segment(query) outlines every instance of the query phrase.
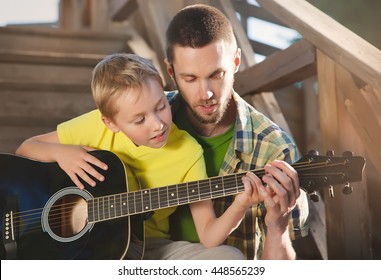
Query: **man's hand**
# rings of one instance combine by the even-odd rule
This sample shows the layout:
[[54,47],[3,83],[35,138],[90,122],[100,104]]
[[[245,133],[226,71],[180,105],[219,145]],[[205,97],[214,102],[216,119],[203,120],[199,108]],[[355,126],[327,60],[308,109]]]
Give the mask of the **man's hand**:
[[294,168],[284,161],[275,160],[275,161],[265,166],[266,175],[262,177],[263,182],[268,186],[259,185],[259,191],[263,199],[267,212],[265,219],[265,222],[268,228],[273,227],[283,231],[287,229],[288,223],[289,215],[296,204],[296,201],[300,194],[298,175]]

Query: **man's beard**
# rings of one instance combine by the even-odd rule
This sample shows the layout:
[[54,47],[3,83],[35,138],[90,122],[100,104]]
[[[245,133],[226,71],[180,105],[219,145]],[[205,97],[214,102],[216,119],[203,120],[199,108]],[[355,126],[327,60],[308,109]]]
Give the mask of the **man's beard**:
[[195,110],[188,104],[186,104],[186,105],[194,118],[199,122],[203,124],[217,124],[221,122],[223,118],[228,107],[229,102],[226,102],[222,107],[218,107],[217,111],[210,115],[206,116],[200,114]]

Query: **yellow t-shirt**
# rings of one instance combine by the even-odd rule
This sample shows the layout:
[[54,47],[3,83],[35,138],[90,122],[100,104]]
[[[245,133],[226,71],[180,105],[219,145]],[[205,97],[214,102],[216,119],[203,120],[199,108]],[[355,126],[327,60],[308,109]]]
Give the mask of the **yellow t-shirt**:
[[[186,182],[199,180],[207,178],[202,147],[187,132],[180,130],[173,124],[171,128],[167,142],[165,146],[157,149],[144,146],[137,147],[134,143],[121,132],[115,133],[108,129],[101,120],[101,115],[98,109],[90,112],[58,125],[57,131],[60,143],[65,144],[90,146],[95,149],[111,151],[117,155],[123,162],[127,166],[131,169],[138,178],[142,188],[153,188]],[[157,210],[151,218],[145,222],[145,234],[146,238],[158,237],[159,238],[169,238],[169,215],[173,213],[176,207],[172,207],[164,209]]]

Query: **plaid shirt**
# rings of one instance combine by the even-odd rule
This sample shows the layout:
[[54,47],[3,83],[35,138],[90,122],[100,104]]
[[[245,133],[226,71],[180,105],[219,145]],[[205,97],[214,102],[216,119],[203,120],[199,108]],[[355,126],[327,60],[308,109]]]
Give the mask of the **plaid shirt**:
[[[219,172],[219,176],[263,168],[267,162],[271,162],[276,159],[283,160],[289,163],[293,163],[300,157],[296,146],[290,136],[274,123],[247,103],[236,92],[232,95],[237,105],[238,115],[235,123],[234,134],[231,143],[227,151]],[[263,250],[263,245],[265,238],[266,226],[264,221],[266,210],[263,204],[259,204],[248,209],[243,220],[238,227],[230,235],[224,243],[239,248],[245,255],[247,259],[251,259],[260,258]],[[301,195],[297,201],[297,205],[292,211],[289,223],[290,236],[292,240],[308,235],[308,204],[306,192],[301,191]],[[219,216],[233,203],[233,196],[214,199],[216,215]],[[167,97],[172,107],[173,115],[179,107],[179,100],[177,91],[167,92]]]

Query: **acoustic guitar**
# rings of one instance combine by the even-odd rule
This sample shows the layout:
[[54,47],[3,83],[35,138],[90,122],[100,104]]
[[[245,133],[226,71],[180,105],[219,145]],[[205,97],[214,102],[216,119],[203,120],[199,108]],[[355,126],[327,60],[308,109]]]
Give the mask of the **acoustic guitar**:
[[[56,162],[47,163],[9,154],[0,154],[0,213],[2,217],[1,230],[0,259],[141,259],[144,251],[144,220],[148,214],[156,210],[241,193],[244,189],[241,178],[247,172],[207,178],[202,180],[148,189],[140,188],[130,192],[131,184],[138,184],[122,161],[113,153],[101,150],[89,152],[109,166],[107,172],[96,168],[107,180],[97,183],[96,188],[86,185],[84,190],[78,189]],[[292,165],[298,173],[301,188],[310,194],[323,188],[337,184],[361,181],[365,162],[364,157],[348,155],[340,157],[330,156],[306,155]],[[260,179],[264,174],[264,169],[252,170]]]

